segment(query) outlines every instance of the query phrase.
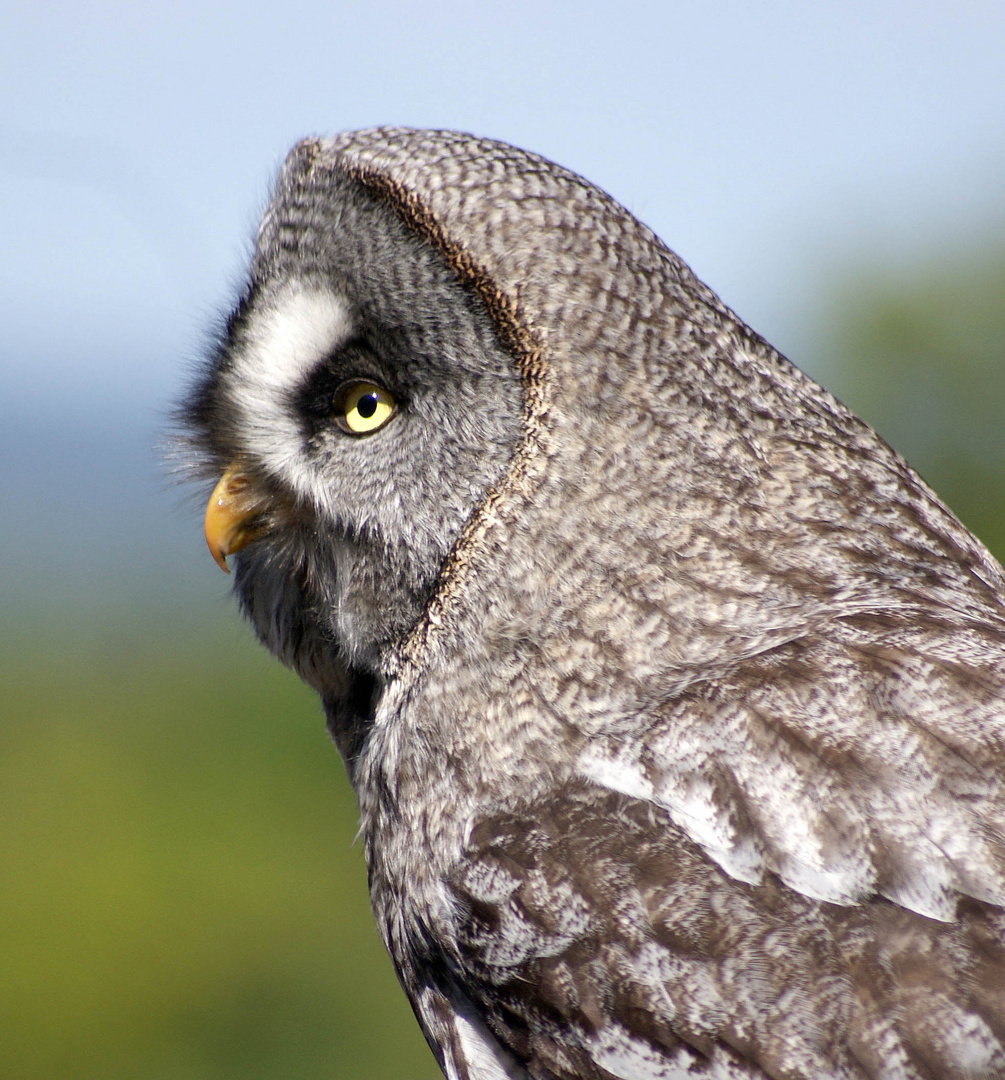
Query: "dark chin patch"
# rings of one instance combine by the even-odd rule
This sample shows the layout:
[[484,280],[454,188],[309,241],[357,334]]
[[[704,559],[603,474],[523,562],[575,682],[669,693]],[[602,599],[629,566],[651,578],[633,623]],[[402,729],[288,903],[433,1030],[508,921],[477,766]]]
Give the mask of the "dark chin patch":
[[381,681],[371,672],[350,665],[323,613],[332,598],[314,596],[307,582],[321,571],[334,581],[335,565],[320,568],[307,561],[318,554],[309,552],[310,534],[299,535],[294,530],[286,535],[274,535],[240,554],[235,575],[235,592],[259,639],[278,659],[321,695],[327,727],[345,762],[349,777],[353,777],[356,760],[369,735]]
[[369,672],[355,670],[346,672],[344,689],[337,693],[327,691],[321,696],[328,730],[343,757],[350,780],[354,780],[356,762],[371,730],[376,704],[381,689],[379,680]]
[[[347,668],[341,649],[328,626],[322,624],[319,614],[324,605],[320,598],[313,596],[307,581],[318,573],[310,564],[308,541],[317,539],[310,529],[281,529],[249,547],[236,558],[234,590],[243,612],[252,625],[258,638],[273,655],[315,689],[322,691],[334,682],[339,683]],[[334,581],[334,566],[329,570]]]

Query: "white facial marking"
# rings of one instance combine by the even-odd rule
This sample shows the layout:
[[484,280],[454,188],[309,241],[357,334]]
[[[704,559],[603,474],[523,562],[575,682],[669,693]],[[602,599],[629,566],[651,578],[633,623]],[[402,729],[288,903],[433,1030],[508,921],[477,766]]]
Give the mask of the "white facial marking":
[[242,433],[248,449],[269,471],[289,482],[300,495],[307,495],[312,488],[310,471],[304,460],[300,426],[290,407],[287,395],[301,385],[316,364],[351,338],[354,329],[346,299],[328,292],[293,287],[256,312],[243,349],[237,354],[227,387],[241,419]]

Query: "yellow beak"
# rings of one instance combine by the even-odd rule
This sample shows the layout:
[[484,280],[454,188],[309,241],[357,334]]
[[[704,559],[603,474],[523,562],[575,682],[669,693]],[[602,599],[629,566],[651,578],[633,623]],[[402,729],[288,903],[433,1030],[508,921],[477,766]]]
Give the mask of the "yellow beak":
[[228,467],[212,492],[206,508],[204,523],[205,537],[212,556],[224,572],[229,572],[225,557],[239,551],[266,531],[261,522],[256,520],[266,508],[267,502],[255,489],[252,481],[236,462]]

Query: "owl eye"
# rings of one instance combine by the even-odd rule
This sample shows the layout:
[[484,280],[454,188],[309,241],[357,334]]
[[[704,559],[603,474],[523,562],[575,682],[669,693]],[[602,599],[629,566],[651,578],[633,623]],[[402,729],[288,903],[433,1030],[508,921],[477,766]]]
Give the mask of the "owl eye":
[[396,401],[389,392],[374,384],[366,381],[352,381],[341,386],[335,396],[335,420],[344,431],[354,434],[364,434],[378,430],[389,420],[396,410]]

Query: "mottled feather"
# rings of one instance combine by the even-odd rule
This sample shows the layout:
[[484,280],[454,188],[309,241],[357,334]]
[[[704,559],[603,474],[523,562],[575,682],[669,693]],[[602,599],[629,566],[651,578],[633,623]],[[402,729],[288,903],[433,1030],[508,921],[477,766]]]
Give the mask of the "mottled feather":
[[[298,144],[285,165],[259,232],[248,290],[187,411],[197,458],[213,478],[237,460],[258,494],[262,536],[237,556],[236,593],[264,643],[317,689],[358,795],[374,913],[420,1023],[449,1080],[655,1080],[659,1078],[970,1078],[1005,1076],[1005,576],[999,564],[877,434],[748,329],[646,226],[585,180],[531,153],[457,133],[379,129]],[[351,375],[380,382],[402,405],[387,427],[357,440],[337,431],[324,411],[334,386]]]

